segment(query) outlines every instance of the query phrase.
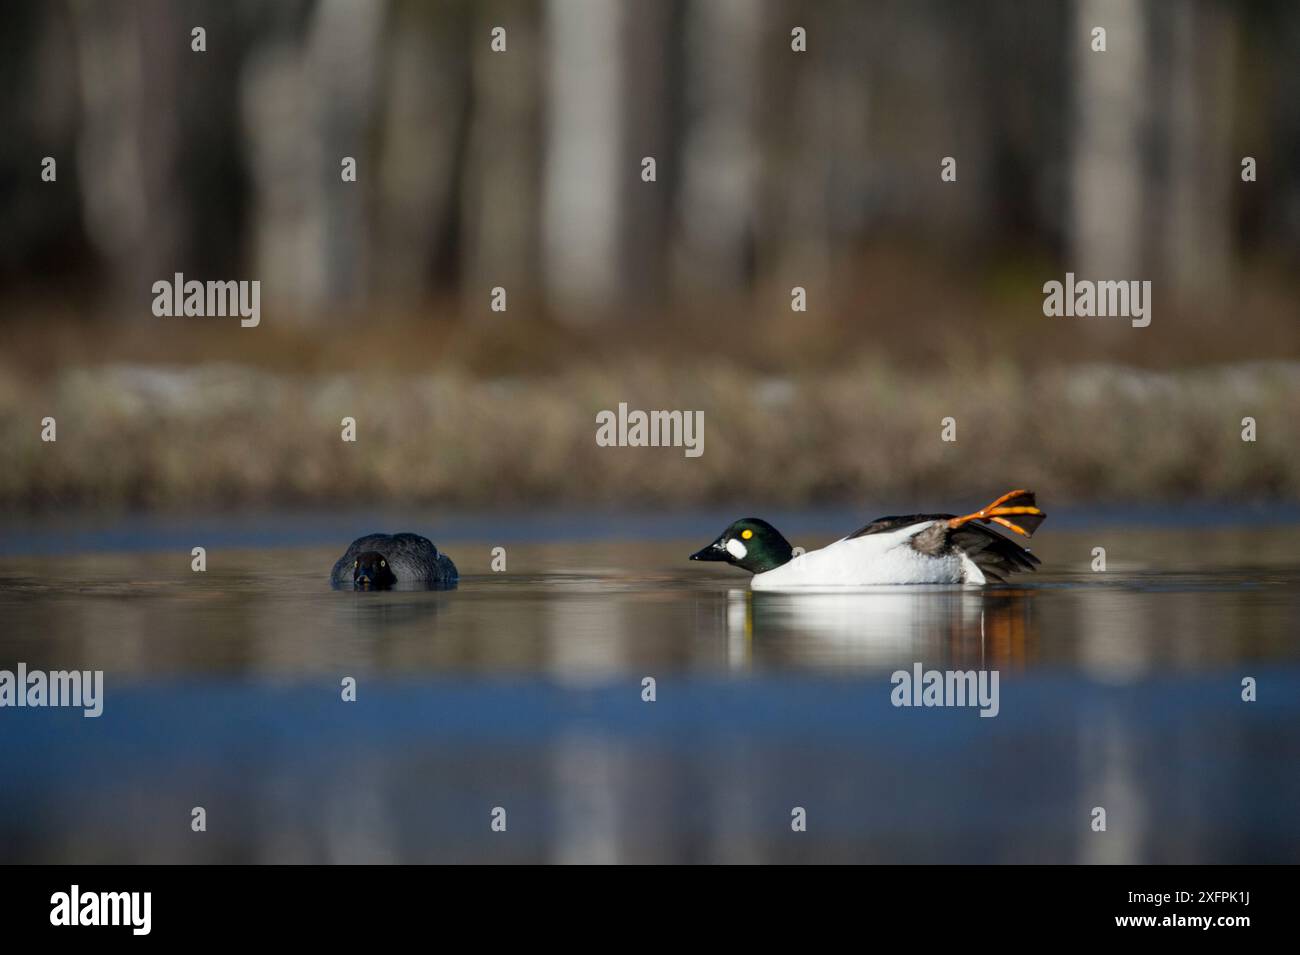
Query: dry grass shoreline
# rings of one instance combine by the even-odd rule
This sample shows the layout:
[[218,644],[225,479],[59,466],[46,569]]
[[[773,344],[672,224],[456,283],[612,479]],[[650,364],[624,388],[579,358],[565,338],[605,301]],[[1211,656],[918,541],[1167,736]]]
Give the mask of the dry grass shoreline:
[[[421,373],[277,373],[228,362],[187,365],[100,364],[65,369],[32,388],[12,371],[0,373],[0,439],[8,464],[0,473],[0,505],[15,511],[75,506],[197,509],[240,505],[350,503],[377,506],[693,505],[759,499],[779,506],[821,505],[871,498],[917,499],[1000,491],[1009,483],[1032,485],[1056,500],[1300,499],[1300,456],[1294,448],[1296,410],[1300,408],[1300,362],[1251,362],[1161,372],[1098,362],[1024,372],[1009,364],[951,365],[925,373],[871,358],[817,373],[774,376],[712,357],[666,363],[648,357],[621,364],[580,360],[557,372],[526,377],[482,377],[453,369]],[[688,459],[679,448],[602,448],[595,445],[596,414],[621,402],[640,409],[701,409],[705,419],[703,456]],[[58,419],[57,443],[40,441],[40,420],[48,414]],[[346,444],[339,436],[343,416],[357,418],[358,441]],[[957,441],[941,441],[941,418],[956,418]],[[1241,419],[1257,419],[1257,441],[1243,442]]]

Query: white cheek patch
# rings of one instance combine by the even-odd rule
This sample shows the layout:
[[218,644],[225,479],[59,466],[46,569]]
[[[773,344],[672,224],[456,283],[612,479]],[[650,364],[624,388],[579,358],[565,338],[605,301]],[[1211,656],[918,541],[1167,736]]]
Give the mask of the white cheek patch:
[[738,560],[744,559],[747,555],[747,547],[739,540],[734,538],[728,540],[725,546],[728,553],[734,558]]

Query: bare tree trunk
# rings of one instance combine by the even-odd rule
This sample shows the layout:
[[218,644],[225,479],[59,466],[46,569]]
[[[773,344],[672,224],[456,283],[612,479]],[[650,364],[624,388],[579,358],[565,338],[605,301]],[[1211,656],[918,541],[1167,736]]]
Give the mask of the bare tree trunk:
[[[539,164],[541,95],[537,85],[539,31],[531,5],[511,6],[512,16],[491,5],[477,7],[470,44],[473,76],[474,123],[470,129],[462,204],[463,286],[470,310],[486,308],[490,288],[503,285],[513,296],[518,292],[531,292],[537,271],[539,229],[540,183]],[[507,50],[495,53],[490,47],[491,29],[496,26],[507,27]]]
[[619,289],[621,199],[626,178],[639,176],[636,169],[625,168],[622,127],[628,118],[623,99],[621,44],[625,6],[605,0],[548,0],[546,21],[548,120],[543,222],[544,280],[552,306],[561,314],[586,307],[603,308],[612,302]]
[[[626,118],[621,127],[622,157],[619,169],[622,215],[619,232],[621,315],[633,315],[638,309],[653,310],[659,305],[665,284],[670,209],[679,178],[673,108],[675,65],[676,4],[669,0],[642,0],[625,6],[621,35],[622,112]],[[642,178],[642,160],[652,156],[656,163],[656,181],[646,183]]]
[[[813,299],[829,277],[829,258],[826,185],[831,160],[822,149],[832,118],[831,104],[822,92],[831,78],[826,46],[830,32],[829,6],[799,7],[784,3],[767,21],[764,45],[771,51],[762,78],[764,108],[761,122],[762,162],[760,167],[757,204],[759,223],[755,271],[783,289],[796,285],[810,288]],[[792,52],[790,29],[802,26],[808,33],[808,53]]]
[[464,147],[467,92],[471,54],[467,25],[459,7],[435,7],[415,0],[396,4],[391,20],[384,85],[384,105],[375,175],[377,181],[375,257],[371,267],[377,293],[383,300],[409,305],[421,302],[438,283],[452,284],[461,274],[454,224],[457,218]]
[[[1145,68],[1146,5],[1124,0],[1079,0],[1071,45],[1075,53],[1076,113],[1072,151],[1072,207],[1069,266],[1083,278],[1140,278],[1144,202],[1141,136],[1148,78]],[[1091,50],[1091,30],[1104,26],[1107,37],[1106,53]]]
[[1231,135],[1237,20],[1217,5],[1185,3],[1170,6],[1163,14],[1171,28],[1168,85],[1172,93],[1165,139],[1167,174],[1161,221],[1162,266],[1179,298],[1210,307],[1223,303],[1231,276],[1230,192],[1239,182],[1239,168],[1233,160]]
[[[305,44],[279,43],[259,51],[246,73],[244,108],[256,198],[257,270],[265,298],[284,303],[301,319],[319,306],[353,303],[365,292],[363,251],[367,245],[365,186],[373,177],[363,150],[370,121],[379,38],[385,11],[383,3],[354,3],[349,0],[322,0],[310,22]],[[343,182],[341,161],[348,155],[358,160],[358,182]]]
[[757,134],[760,58],[762,39],[762,6],[750,0],[692,0],[686,15],[686,62],[684,142],[681,151],[681,187],[677,197],[677,219],[681,230],[673,266],[677,284],[686,290],[698,285],[726,293],[747,284],[752,263],[759,156]]
[[86,234],[108,262],[121,291],[133,300],[147,301],[150,284],[183,266],[185,205],[176,178],[179,139],[175,119],[179,113],[177,72],[188,34],[169,6],[161,4],[124,8],[81,2],[72,7],[78,46],[82,110],[78,158]]

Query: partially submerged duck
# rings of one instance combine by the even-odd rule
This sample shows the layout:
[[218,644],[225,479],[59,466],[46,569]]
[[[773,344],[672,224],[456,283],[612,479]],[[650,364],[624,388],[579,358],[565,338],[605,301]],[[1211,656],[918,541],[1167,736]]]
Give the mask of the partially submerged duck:
[[995,524],[1028,538],[1046,518],[1029,490],[1013,490],[971,515],[929,514],[881,517],[827,547],[795,556],[791,545],[772,525],[760,519],[748,518],[734,522],[711,544],[691,555],[690,560],[722,561],[755,574],[750,585],[756,590],[867,586],[893,584],[955,584],[978,585],[1002,581],[1013,572],[1033,570],[1041,561],[1026,549],[987,525]]
[[458,573],[454,563],[425,537],[410,533],[400,533],[395,535],[381,534],[366,535],[354,541],[334,566],[330,579],[334,587],[368,590],[385,590],[397,587],[424,587],[432,589],[450,589],[457,585]]

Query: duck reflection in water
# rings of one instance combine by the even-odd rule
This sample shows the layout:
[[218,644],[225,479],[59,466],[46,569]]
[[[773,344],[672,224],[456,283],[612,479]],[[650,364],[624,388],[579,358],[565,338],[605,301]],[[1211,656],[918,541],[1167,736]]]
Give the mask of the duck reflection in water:
[[1018,670],[1036,656],[1037,631],[1033,621],[1034,590],[1023,589],[988,591],[920,586],[916,587],[885,587],[849,592],[798,593],[776,592],[757,593],[738,589],[727,592],[728,659],[733,668],[744,669],[752,665],[831,667],[850,669],[894,668],[920,661],[928,665]]

